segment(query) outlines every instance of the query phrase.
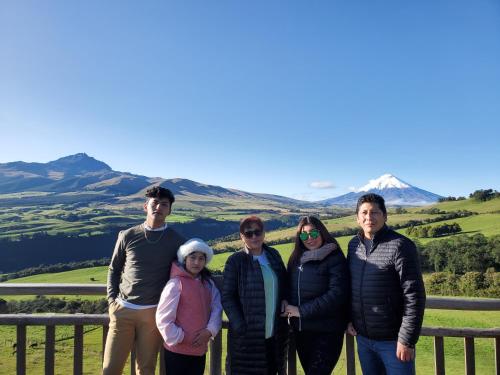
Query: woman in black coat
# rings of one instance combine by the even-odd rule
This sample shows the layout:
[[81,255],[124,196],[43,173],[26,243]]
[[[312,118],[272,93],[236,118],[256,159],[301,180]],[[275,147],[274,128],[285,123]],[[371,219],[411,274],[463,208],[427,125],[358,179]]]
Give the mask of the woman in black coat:
[[228,353],[226,367],[226,374],[244,374],[267,375],[286,374],[286,362],[288,326],[285,319],[279,316],[282,310],[286,283],[286,269],[278,252],[264,244],[264,230],[262,221],[258,217],[252,216],[240,221],[240,236],[245,245],[243,249],[231,255],[226,262],[223,275],[222,304],[229,321],[228,344]]
[[331,374],[338,360],[342,350],[344,334],[348,320],[350,286],[347,261],[337,242],[330,234],[320,220],[312,216],[308,216],[301,219],[298,226],[295,241],[295,246],[288,264],[289,282],[289,304],[285,310],[289,317],[293,328],[297,351],[301,363],[306,375],[316,375]]

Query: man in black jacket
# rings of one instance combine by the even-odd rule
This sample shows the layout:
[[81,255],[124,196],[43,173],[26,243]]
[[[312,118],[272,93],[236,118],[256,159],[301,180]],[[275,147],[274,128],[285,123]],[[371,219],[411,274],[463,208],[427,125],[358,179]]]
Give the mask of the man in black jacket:
[[356,209],[357,221],[362,230],[350,242],[348,248],[348,260],[350,269],[352,294],[351,305],[351,322],[348,327],[348,334],[357,335],[358,354],[364,375],[391,374],[403,375],[415,373],[415,345],[419,337],[425,308],[425,291],[417,251],[414,243],[410,239],[386,227],[387,214],[384,199],[377,194],[366,194],[359,198]]

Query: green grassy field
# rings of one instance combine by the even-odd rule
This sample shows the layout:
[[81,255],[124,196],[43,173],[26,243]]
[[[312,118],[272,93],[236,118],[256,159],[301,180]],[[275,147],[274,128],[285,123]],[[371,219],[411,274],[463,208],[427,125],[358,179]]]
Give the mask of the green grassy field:
[[[133,225],[144,220],[144,215],[139,208],[134,214],[125,211],[90,207],[73,208],[60,204],[42,208],[37,206],[17,207],[4,208],[0,214],[0,238],[15,238],[21,235],[30,236],[44,231],[50,235],[62,234],[81,235],[86,235],[90,233],[94,235],[104,233],[114,228],[121,228]],[[169,216],[169,222],[183,223],[194,220],[194,217],[188,214],[179,214],[175,213]]]
[[[0,194],[0,200],[3,208],[0,214],[0,238],[18,238],[22,235],[31,236],[42,231],[46,232],[51,235],[60,234],[67,234],[78,235],[85,233],[100,234],[117,227],[127,227],[145,219],[142,211],[143,199],[140,195],[135,196],[117,197],[112,201],[98,192],[87,192],[83,201],[78,197],[82,192],[62,194],[57,194],[34,192],[12,194]],[[278,218],[284,215],[298,215],[306,213],[303,209],[289,202],[277,202],[264,197],[243,196],[236,197],[219,197],[215,195],[198,195],[189,193],[177,195],[173,213],[168,221],[181,223],[188,222],[198,218],[210,218],[223,221],[233,220],[237,221],[243,217],[257,212],[265,219]],[[344,208],[333,208],[316,208],[323,213],[332,211],[339,212],[348,211]],[[44,198],[36,200],[25,201],[33,197]],[[68,201],[63,197],[76,196]]]
[[[427,206],[424,208],[431,208],[435,207],[441,210],[445,211],[449,211],[466,210],[474,212],[483,213],[494,213],[500,211],[500,198],[496,198],[485,202],[469,199],[458,201],[441,202],[431,206]],[[412,208],[411,211],[416,211],[420,210],[420,208]]]
[[[500,213],[485,213],[487,214],[476,215],[463,218],[459,218],[430,224],[427,225],[434,226],[445,223],[451,224],[452,223],[458,223],[463,231],[454,235],[464,234],[471,235],[477,233],[481,233],[488,237],[500,234]],[[446,238],[452,236],[443,236],[438,238],[419,238],[418,240],[424,244],[428,242]],[[397,231],[405,235],[406,235],[405,228]]]
[[[482,233],[486,236],[490,236],[500,234],[500,198],[489,201],[481,202],[472,200],[468,200],[449,202],[444,202],[431,206],[412,208],[408,208],[406,213],[401,214],[397,214],[389,212],[388,217],[388,226],[407,223],[411,220],[422,220],[435,218],[440,215],[420,213],[422,209],[438,208],[442,211],[450,211],[467,210],[478,213],[478,215],[442,221],[423,225],[429,225],[433,226],[439,224],[456,222],[462,227],[463,233],[467,234]],[[357,224],[355,215],[351,215],[339,218],[324,220],[324,224],[330,232],[356,228]],[[275,241],[293,238],[296,232],[296,227],[292,227],[268,232],[266,232],[266,241]],[[222,249],[227,247],[238,248],[242,245],[239,240],[220,242],[214,245],[214,249]],[[342,248],[346,250],[348,241],[353,236],[346,236],[337,238]],[[424,243],[437,239],[435,238],[418,239]],[[405,235],[405,228],[398,231]],[[447,238],[445,236],[439,238]]]
[[[333,232],[348,229],[357,228],[357,224],[355,215],[350,215],[340,218],[323,220],[324,224],[330,232]],[[411,220],[422,220],[434,217],[437,215],[409,213],[408,214],[390,215],[390,223],[392,225],[405,223]],[[266,233],[266,241],[274,241],[278,240],[289,239],[296,235],[296,227],[295,227],[281,229],[272,231]],[[222,249],[228,247],[238,247],[242,244],[240,240],[233,241],[220,242],[214,245],[214,249]]]

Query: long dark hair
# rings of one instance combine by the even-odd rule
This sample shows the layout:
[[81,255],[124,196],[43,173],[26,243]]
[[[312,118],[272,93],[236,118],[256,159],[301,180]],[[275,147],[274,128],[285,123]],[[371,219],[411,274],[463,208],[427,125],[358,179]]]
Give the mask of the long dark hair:
[[319,231],[323,242],[322,245],[330,243],[335,243],[337,247],[340,251],[340,246],[337,241],[328,231],[324,224],[317,218],[313,216],[304,216],[299,221],[297,229],[295,238],[294,249],[289,259],[288,264],[288,268],[289,270],[295,266],[299,265],[301,256],[307,250],[299,236],[302,231],[302,228],[307,225],[311,225]]
[[202,281],[209,282],[212,278],[212,274],[208,268],[206,267],[204,267],[200,272],[200,276]]

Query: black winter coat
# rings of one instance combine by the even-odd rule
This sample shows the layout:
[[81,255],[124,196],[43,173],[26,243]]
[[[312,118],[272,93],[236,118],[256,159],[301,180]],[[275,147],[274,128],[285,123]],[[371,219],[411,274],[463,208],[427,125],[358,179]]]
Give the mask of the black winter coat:
[[289,269],[289,286],[290,290],[289,303],[299,308],[300,318],[291,318],[293,330],[319,332],[344,333],[348,320],[349,310],[350,282],[347,262],[345,257],[340,249],[336,248],[322,260],[309,261]]
[[[250,374],[261,375],[267,373],[267,367],[265,337],[265,295],[264,282],[259,262],[242,249],[229,257],[225,265],[223,276],[223,286],[221,295],[223,308],[227,315],[229,321],[228,344],[228,355],[226,369],[226,374]],[[275,335],[275,359],[279,374],[286,374],[286,359],[288,339],[288,328],[285,318],[279,317],[281,302],[285,297],[286,271],[282,260],[278,252],[274,249],[264,245],[264,251],[271,266],[277,277],[279,294],[276,303],[277,308],[274,327]]]
[[351,316],[354,327],[358,333],[371,339],[380,340],[396,340],[408,346],[415,345],[419,337],[423,319],[426,298],[419,260],[415,244],[409,239],[385,226],[374,236],[372,247],[367,255],[366,250],[361,233],[351,240],[348,247],[348,260],[350,269],[352,294],[351,299]]

